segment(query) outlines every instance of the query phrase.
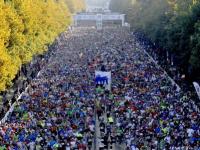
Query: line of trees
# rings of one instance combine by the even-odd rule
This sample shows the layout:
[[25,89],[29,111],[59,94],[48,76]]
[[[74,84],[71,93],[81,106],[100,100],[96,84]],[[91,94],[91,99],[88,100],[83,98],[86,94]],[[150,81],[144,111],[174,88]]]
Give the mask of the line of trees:
[[71,17],[72,13],[83,10],[85,6],[84,0],[0,0],[0,92],[5,90],[12,85],[12,81],[15,77],[21,66],[31,61],[33,57],[37,55],[42,54],[47,50],[47,46],[52,43],[57,36],[66,29],[66,27],[70,24],[72,19]]
[[[169,53],[169,60],[173,62],[177,69],[189,79],[194,80],[200,80],[200,2],[197,0],[123,0],[123,4],[121,0],[111,0],[110,9],[114,11],[125,13],[128,21],[131,25],[132,29],[143,33],[154,43],[158,44],[158,49],[162,49]],[[161,55],[166,55],[165,53]]]

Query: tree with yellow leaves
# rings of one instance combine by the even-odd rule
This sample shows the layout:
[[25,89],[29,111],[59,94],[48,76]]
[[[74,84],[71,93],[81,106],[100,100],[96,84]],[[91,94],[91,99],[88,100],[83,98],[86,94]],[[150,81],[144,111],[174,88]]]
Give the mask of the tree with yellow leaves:
[[71,15],[77,11],[83,10],[85,6],[84,4],[84,0],[4,0],[0,0],[0,57],[0,91],[4,91],[8,87],[12,85],[12,81],[19,70],[22,64],[26,64],[32,60],[32,57],[42,53],[47,50],[47,45],[51,44],[58,35],[65,30],[67,26],[71,23]]

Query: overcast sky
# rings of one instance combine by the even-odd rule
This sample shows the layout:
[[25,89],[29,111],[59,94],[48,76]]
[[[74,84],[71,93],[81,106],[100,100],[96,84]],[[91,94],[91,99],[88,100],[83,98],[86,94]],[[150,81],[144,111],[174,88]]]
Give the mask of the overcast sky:
[[102,7],[106,5],[106,3],[110,0],[86,0],[88,6],[89,5],[102,6]]

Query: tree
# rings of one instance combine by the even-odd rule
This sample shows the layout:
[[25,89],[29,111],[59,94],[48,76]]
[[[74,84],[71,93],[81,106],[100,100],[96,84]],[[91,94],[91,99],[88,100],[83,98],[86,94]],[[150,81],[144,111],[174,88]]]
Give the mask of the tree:
[[[22,64],[25,64],[31,61],[33,57],[44,53],[47,49],[47,45],[52,43],[57,36],[66,29],[66,28],[71,22],[71,16],[74,12],[83,10],[85,6],[84,0],[74,0],[70,1],[66,0],[28,0],[5,0],[0,2],[0,21],[1,19],[0,28],[0,91],[4,91],[8,87],[12,85],[12,81],[19,70]],[[69,10],[70,7],[73,3],[74,10]]]
[[[183,73],[189,76],[192,74],[197,74],[198,70],[200,70],[199,63],[200,65],[199,56],[199,30],[200,6],[200,2],[196,0],[130,0],[126,0],[122,5],[120,0],[111,0],[111,4],[110,8],[114,11],[118,10],[121,12],[126,13],[127,19],[131,24],[132,30],[143,32],[151,41],[155,43],[161,48],[170,51],[175,57],[175,64],[177,68],[181,68],[182,72]],[[198,75],[194,76],[198,79]],[[162,57],[161,55],[166,55],[162,54],[159,56]]]

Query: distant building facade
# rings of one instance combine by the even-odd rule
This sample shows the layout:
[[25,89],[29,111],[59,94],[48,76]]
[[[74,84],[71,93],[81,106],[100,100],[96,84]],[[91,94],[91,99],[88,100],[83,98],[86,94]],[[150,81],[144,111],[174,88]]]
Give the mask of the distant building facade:
[[115,26],[113,25],[120,26],[125,26],[125,14],[116,13],[106,12],[100,13],[92,12],[88,12],[86,13],[79,13],[75,15],[74,16],[74,26],[94,26],[100,29],[106,26]]

